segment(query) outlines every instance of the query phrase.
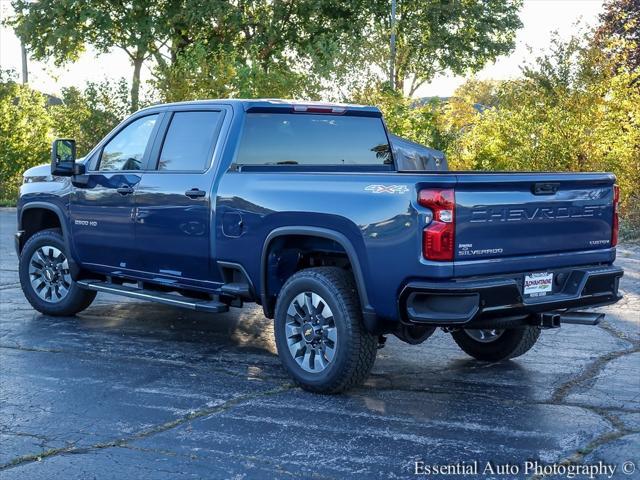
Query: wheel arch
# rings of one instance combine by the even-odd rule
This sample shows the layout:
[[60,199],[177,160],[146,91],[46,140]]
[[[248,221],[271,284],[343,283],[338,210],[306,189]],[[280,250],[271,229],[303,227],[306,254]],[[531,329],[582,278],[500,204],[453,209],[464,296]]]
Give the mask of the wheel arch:
[[277,228],[271,231],[264,241],[261,257],[260,272],[260,296],[265,315],[269,318],[273,318],[274,312],[274,301],[270,297],[268,289],[269,277],[269,256],[271,248],[275,241],[284,237],[294,237],[298,236],[330,240],[338,244],[344,251],[351,267],[358,292],[361,306],[365,320],[365,324],[369,324],[368,319],[375,319],[375,312],[369,301],[360,260],[352,243],[344,234],[327,228],[308,226],[288,226]]
[[[61,228],[72,277],[75,279],[79,269],[77,264],[73,256],[73,252],[71,245],[69,227],[64,213],[61,207],[52,203],[39,201],[34,201],[24,204],[20,211],[18,222],[18,230],[24,232],[18,245],[19,253],[21,253],[26,243],[32,236],[40,231],[52,228]],[[57,219],[56,223],[51,222],[53,218]]]

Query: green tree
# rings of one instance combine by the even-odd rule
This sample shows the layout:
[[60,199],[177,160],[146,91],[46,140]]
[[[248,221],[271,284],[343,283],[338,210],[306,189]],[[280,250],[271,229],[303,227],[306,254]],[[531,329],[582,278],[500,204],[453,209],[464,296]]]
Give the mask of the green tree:
[[500,82],[491,80],[480,80],[471,78],[458,88],[452,96],[442,105],[438,128],[447,134],[447,136],[453,138],[462,134],[475,123],[478,114],[497,105],[500,99],[498,93]]
[[27,46],[33,57],[40,60],[51,58],[59,65],[69,61],[75,61],[89,44],[103,54],[114,48],[123,49],[130,59],[133,67],[131,90],[131,111],[137,110],[139,105],[140,80],[141,70],[144,62],[168,41],[166,22],[166,12],[169,5],[174,6],[172,1],[138,0],[108,1],[98,0],[42,0],[35,2],[28,0],[14,0],[12,4],[16,13],[9,23],[15,27],[16,33]]
[[[610,56],[617,59],[617,66],[625,65],[629,71],[638,73],[640,69],[640,0],[609,0],[605,5],[604,11],[600,16],[600,25],[596,31],[596,39],[599,45],[606,50]],[[635,75],[633,80],[638,81],[639,76]]]
[[414,99],[404,96],[400,93],[386,88],[369,87],[356,94],[352,102],[377,106],[382,112],[388,129],[393,133],[418,143],[438,149],[444,150],[449,142],[449,138],[438,125],[442,122],[441,115],[442,106],[440,99],[432,99],[428,101],[419,103]]
[[[396,26],[397,42],[397,53],[395,59],[393,84],[395,89],[412,96],[420,86],[432,79],[435,75],[445,73],[466,74],[478,71],[488,62],[494,61],[498,57],[513,50],[516,30],[522,26],[518,15],[522,0],[398,0],[398,18]],[[389,72],[389,38],[390,32],[389,1],[376,2],[377,13],[367,42],[364,48],[370,50],[377,68],[383,72]]]
[[[248,0],[238,2],[227,0],[213,2],[200,0],[127,0],[112,2],[97,0],[42,0],[38,2],[27,0],[13,0],[16,15],[9,21],[36,59],[53,58],[57,64],[76,60],[88,44],[103,53],[115,48],[123,49],[132,61],[131,111],[139,108],[140,74],[144,62],[152,56],[156,64],[156,85],[164,98],[184,98],[173,90],[186,92],[179,84],[179,78],[186,73],[199,92],[233,91],[254,94],[276,91],[286,93],[291,86],[296,87],[293,93],[303,92],[302,83],[319,85],[320,80],[347,71],[360,56],[354,53],[371,13],[366,0]],[[229,71],[238,76],[234,84],[227,85]],[[215,65],[222,58],[228,67],[219,68]],[[194,72],[185,70],[195,66]]]
[[366,62],[357,47],[364,42],[363,35],[373,13],[366,0],[248,0],[241,2],[224,2],[224,8],[212,1],[196,8],[190,1],[169,20],[174,31],[168,52],[158,52],[155,85],[162,99],[177,100],[195,98],[228,96],[317,97],[328,82],[335,82]]
[[52,123],[47,111],[46,104],[47,100],[45,96],[21,84],[15,82],[7,72],[1,72],[0,77],[0,140],[0,202],[15,201],[19,185],[21,184],[23,171],[35,165],[45,162],[49,157],[50,146],[52,139]]
[[589,31],[586,36],[565,42],[555,39],[549,52],[525,67],[523,78],[498,84],[495,91],[497,99],[491,108],[476,112],[467,129],[462,131],[447,150],[451,167],[486,170],[610,171],[614,172],[621,188],[622,210],[627,217],[632,216],[637,209],[640,186],[640,90],[631,83],[632,73],[611,68],[615,60],[608,57],[598,47],[588,40],[592,35]]
[[114,84],[107,82],[89,83],[82,91],[74,87],[63,89],[62,96],[62,104],[49,107],[49,113],[51,117],[56,136],[66,138],[75,138],[78,156],[83,156],[87,153],[110,131],[128,115],[128,89],[126,80],[122,79]]
[[62,103],[50,103],[48,97],[24,85],[15,82],[14,76],[7,72],[0,72],[0,159],[0,202],[5,203],[15,203],[23,172],[29,168],[49,161],[51,141],[56,137],[76,138],[78,155],[82,156],[92,148],[128,114],[128,87],[125,80],[112,84],[106,82],[89,84],[82,90],[71,88],[63,90]]
[[170,66],[156,68],[156,78],[151,82],[162,100],[168,102],[208,98],[221,98],[238,97],[242,98],[269,97],[311,97],[317,94],[319,87],[310,82],[307,74],[294,71],[287,63],[271,65],[265,70],[261,67],[242,61],[235,52],[228,52],[221,49],[211,52],[200,43],[196,43],[185,48]]

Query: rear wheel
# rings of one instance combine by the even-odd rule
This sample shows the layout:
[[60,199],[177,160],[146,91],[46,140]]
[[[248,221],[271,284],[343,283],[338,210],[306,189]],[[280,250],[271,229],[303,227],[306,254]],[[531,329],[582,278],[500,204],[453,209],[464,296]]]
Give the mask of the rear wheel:
[[25,296],[34,309],[44,314],[55,316],[73,315],[87,308],[92,302],[96,295],[96,291],[90,291],[79,288],[70,275],[69,265],[65,242],[59,230],[49,229],[37,233],[29,239],[22,250],[19,262],[19,276],[22,289]]
[[521,328],[501,329],[460,329],[452,332],[453,339],[462,350],[469,355],[479,360],[495,362],[517,357],[524,354],[534,346],[540,334],[540,328],[535,326],[525,326]]
[[369,334],[364,328],[358,296],[351,273],[336,267],[321,267],[303,270],[293,275],[282,288],[276,306],[274,330],[278,354],[286,370],[303,389],[319,393],[336,393],[361,383],[368,375],[375,360],[377,348],[377,336]]

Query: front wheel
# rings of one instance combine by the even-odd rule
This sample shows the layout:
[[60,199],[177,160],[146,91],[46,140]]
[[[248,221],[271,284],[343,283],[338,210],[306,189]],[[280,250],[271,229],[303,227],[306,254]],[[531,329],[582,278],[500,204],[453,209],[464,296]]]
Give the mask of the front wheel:
[[365,331],[358,295],[352,276],[349,272],[335,267],[320,267],[303,270],[293,275],[284,285],[277,299],[274,328],[276,344],[281,362],[296,383],[306,390],[318,393],[338,393],[362,382],[368,375],[374,363],[377,349],[377,337]]
[[64,239],[58,230],[49,229],[34,234],[26,243],[21,253],[19,263],[19,276],[22,289],[25,296],[34,309],[44,314],[55,316],[64,316],[73,315],[87,308],[92,302],[96,295],[95,291],[81,289],[70,276],[68,256]]
[[479,360],[495,362],[517,357],[524,354],[534,346],[540,334],[540,328],[535,326],[525,326],[521,328],[501,329],[460,329],[452,332],[453,339],[462,350],[469,355]]

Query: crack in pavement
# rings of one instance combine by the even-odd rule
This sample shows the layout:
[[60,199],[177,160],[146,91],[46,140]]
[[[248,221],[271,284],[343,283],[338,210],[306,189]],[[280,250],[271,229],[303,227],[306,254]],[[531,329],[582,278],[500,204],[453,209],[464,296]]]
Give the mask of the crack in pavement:
[[605,320],[605,321],[601,322],[598,326],[607,332],[614,337],[632,344],[632,345],[636,347],[640,347],[640,340],[635,339],[629,337],[626,333],[619,330],[616,327]]
[[6,470],[27,464],[41,461],[48,458],[66,454],[85,454],[97,450],[126,446],[131,442],[149,437],[175,428],[196,419],[225,412],[244,403],[258,398],[276,395],[295,388],[293,384],[286,384],[264,392],[240,396],[224,402],[220,405],[198,409],[176,419],[151,427],[144,429],[126,437],[98,443],[85,447],[77,447],[73,444],[63,447],[49,449],[37,454],[28,454],[17,457],[4,464],[0,464],[0,471]]
[[[640,352],[640,341],[632,339],[609,323],[605,321],[598,326],[614,337],[629,343],[631,347],[624,350],[609,352],[596,358],[587,368],[555,389],[552,398],[551,403],[559,405],[573,405],[584,408],[598,415],[609,422],[614,429],[602,434],[591,441],[586,445],[577,449],[574,453],[562,459],[554,464],[565,466],[582,464],[585,457],[596,449],[602,446],[617,440],[629,434],[637,433],[637,430],[627,428],[617,415],[613,414],[610,409],[583,405],[577,403],[571,404],[564,401],[575,387],[582,385],[592,380],[612,361],[627,355]],[[544,474],[530,476],[528,480],[541,480],[549,476]]]
[[618,351],[608,352],[608,353],[598,357],[581,372],[558,387],[557,387],[552,396],[553,401],[560,403],[567,397],[574,388],[589,381],[594,379],[605,367],[610,362],[624,356],[640,352],[640,347],[634,347],[634,348]]
[[[612,335],[629,343],[631,348],[607,353],[598,357],[583,370],[555,389],[550,400],[534,402],[536,404],[558,406],[570,406],[587,410],[604,419],[611,425],[612,429],[592,440],[585,446],[556,463],[561,464],[580,464],[585,456],[595,449],[605,444],[616,440],[634,431],[626,428],[621,420],[608,409],[567,402],[565,400],[574,388],[595,378],[605,367],[610,362],[620,357],[640,351],[638,343],[624,337],[622,333],[607,325],[602,325],[604,329]],[[244,396],[226,402],[221,405],[197,410],[170,422],[146,429],[128,437],[95,444],[88,447],[78,447],[74,444],[47,450],[41,453],[18,457],[5,464],[0,466],[0,471],[58,455],[87,453],[96,450],[118,447],[132,448],[127,443],[174,428],[196,418],[225,411],[239,404],[257,397],[281,393],[294,386],[281,387],[261,394]],[[371,375],[371,377],[389,381],[389,386],[375,385],[376,390],[392,390],[447,395],[452,393],[450,389],[402,388],[384,373]],[[75,355],[88,355],[84,352],[5,345],[1,345],[0,348],[47,353],[65,353]],[[155,358],[125,356],[120,358],[127,359],[144,360],[178,364],[188,366],[188,362]],[[532,403],[515,400],[508,400],[490,395],[475,393],[479,396],[502,403],[517,405]],[[623,409],[616,410],[625,413],[637,413],[639,410]],[[234,374],[226,369],[212,369],[230,375]],[[530,480],[539,480],[545,476],[533,476]],[[283,469],[284,474],[290,473]]]
[[627,335],[617,329],[608,322],[604,321],[597,326],[615,338],[629,343],[631,347],[626,349],[613,351],[599,356],[592,362],[584,370],[555,389],[551,399],[557,402],[561,402],[568,396],[572,389],[595,378],[606,366],[610,362],[624,356],[635,353],[640,352],[640,341],[627,337]]
[[[615,430],[603,434],[590,442],[584,447],[579,448],[578,450],[569,456],[562,459],[554,464],[563,466],[576,465],[582,464],[585,457],[595,449],[601,446],[619,439],[630,433],[634,433],[633,431]],[[541,475],[534,475],[528,478],[528,480],[541,480],[551,475],[539,474]]]

